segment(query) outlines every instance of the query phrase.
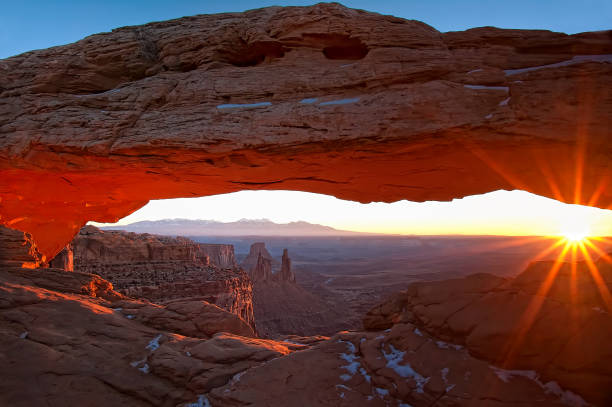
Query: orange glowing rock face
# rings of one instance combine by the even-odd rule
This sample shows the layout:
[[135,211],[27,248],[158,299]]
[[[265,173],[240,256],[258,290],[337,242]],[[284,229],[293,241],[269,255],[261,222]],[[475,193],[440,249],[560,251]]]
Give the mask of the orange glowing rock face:
[[[612,71],[610,35],[604,32],[570,36],[546,32],[486,28],[443,34],[422,23],[348,9],[336,4],[322,4],[310,7],[272,8],[227,16],[201,16],[104,33],[67,46],[33,52],[0,62],[0,223],[32,234],[41,252],[49,259],[67,244],[87,220],[114,222],[154,199],[210,195],[246,189],[279,189],[317,192],[357,201],[444,200],[501,189],[521,189],[560,200],[604,207],[612,205],[609,180]],[[238,34],[244,29],[250,33],[247,41]]]
[[45,265],[46,261],[45,257],[41,253],[30,235],[21,231],[0,226],[0,266],[11,267],[21,267],[29,269],[33,269]]

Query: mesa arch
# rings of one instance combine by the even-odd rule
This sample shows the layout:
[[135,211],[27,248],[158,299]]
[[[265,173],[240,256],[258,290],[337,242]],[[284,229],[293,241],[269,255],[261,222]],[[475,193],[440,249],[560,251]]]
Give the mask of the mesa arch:
[[443,34],[423,23],[346,8],[337,4],[320,4],[308,7],[273,7],[240,13],[188,17],[94,35],[73,44],[30,52],[0,61],[0,223],[30,233],[48,259],[58,252],[88,220],[112,222],[143,206],[150,199],[211,195],[246,189],[284,189],[317,192],[357,201],[444,200],[501,189],[521,189],[563,201],[607,208],[612,204],[610,185],[612,145],[609,141],[612,117],[612,33],[608,31],[568,35],[546,31],[507,30],[488,27]]

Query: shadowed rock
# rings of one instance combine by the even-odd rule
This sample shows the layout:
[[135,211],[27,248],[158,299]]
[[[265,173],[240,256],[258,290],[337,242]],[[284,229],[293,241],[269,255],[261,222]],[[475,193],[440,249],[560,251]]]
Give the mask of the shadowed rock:
[[406,291],[393,296],[386,302],[372,309],[364,319],[364,327],[368,330],[387,329],[401,323],[410,323],[440,340],[466,347],[472,355],[509,370],[534,370],[546,381],[555,381],[561,386],[583,396],[587,401],[600,405],[608,405],[612,400],[612,303],[608,294],[612,288],[612,266],[603,258],[595,263],[597,274],[593,273],[585,262],[578,262],[575,270],[570,263],[562,263],[557,271],[553,261],[534,262],[516,278],[507,279],[487,274],[476,274],[464,278],[435,282],[414,283]]
[[295,276],[291,270],[291,260],[288,255],[288,250],[284,248],[283,252],[281,268],[280,272],[278,274],[278,281],[282,282],[286,282],[295,283]]

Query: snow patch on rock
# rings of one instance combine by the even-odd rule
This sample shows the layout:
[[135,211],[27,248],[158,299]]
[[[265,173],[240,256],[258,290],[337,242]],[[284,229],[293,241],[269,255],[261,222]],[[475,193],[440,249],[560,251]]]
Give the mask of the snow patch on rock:
[[435,342],[437,347],[441,349],[448,349],[452,348],[456,350],[461,350],[464,348],[460,345],[458,345],[449,343],[439,340]]
[[509,92],[509,87],[501,86],[495,86],[475,85],[464,85],[465,89],[466,88],[477,90],[492,90]]
[[330,101],[320,103],[319,106],[342,105],[345,104],[349,104],[358,102],[361,99],[358,97],[355,98],[348,98]]
[[162,337],[162,334],[159,334],[149,342],[145,349],[147,349],[153,352],[159,348],[160,346],[159,341]]
[[303,104],[311,104],[315,103],[318,99],[319,98],[307,98],[303,99],[298,103]]
[[235,104],[224,104],[216,105],[217,109],[225,109],[244,108],[250,108],[261,107],[270,106],[273,104],[270,102],[261,102],[257,103]]
[[400,364],[403,360],[405,353],[396,349],[393,345],[390,345],[390,353],[385,352],[384,347],[382,351],[384,356],[387,360],[387,364],[386,366],[392,369],[400,376],[404,378],[411,377],[416,383],[418,393],[424,393],[424,387],[430,379],[430,377],[424,377],[413,369],[408,362],[404,365]]
[[562,61],[557,63],[516,69],[504,70],[505,75],[509,76],[518,74],[542,69],[561,67],[587,62],[612,63],[612,54],[605,54],[603,55],[578,55],[569,60]]
[[545,383],[540,380],[538,373],[532,370],[508,370],[499,368],[491,365],[490,367],[502,381],[507,383],[516,376],[524,377],[533,381],[546,391],[546,393],[553,394],[557,396],[560,402],[566,405],[574,407],[585,407],[590,405],[585,400],[571,391],[562,389],[557,382],[553,381]]
[[211,407],[211,405],[209,401],[205,395],[198,395],[198,397],[197,402],[184,404],[184,407]]

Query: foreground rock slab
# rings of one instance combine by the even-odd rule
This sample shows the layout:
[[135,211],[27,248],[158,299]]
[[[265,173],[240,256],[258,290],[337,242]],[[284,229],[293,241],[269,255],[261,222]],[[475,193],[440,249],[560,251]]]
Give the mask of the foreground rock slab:
[[[208,396],[213,405],[226,406],[376,406],[501,406],[519,405],[540,406],[562,406],[564,399],[578,400],[578,406],[583,402],[579,397],[549,384],[540,383],[536,376],[515,374],[491,366],[486,362],[471,357],[465,349],[438,341],[424,334],[410,324],[398,324],[388,331],[375,332],[343,332],[312,348],[286,356],[247,370],[240,378],[210,392]],[[282,384],[278,386],[265,386],[270,382]]]
[[610,295],[612,288],[612,266],[610,257],[606,256],[591,264],[579,262],[573,267],[571,263],[533,262],[524,272],[510,280],[486,274],[477,274],[465,278],[434,282],[414,283],[405,291],[394,296],[388,301],[372,309],[364,319],[364,328],[371,330],[387,329],[398,323],[410,323],[432,336],[466,348],[474,356],[511,371],[518,372],[536,371],[543,381],[553,381],[600,407],[612,403],[612,303]]
[[112,290],[110,283],[94,275],[51,269],[29,269],[2,267],[0,273],[0,405],[22,407],[40,405],[67,406],[177,406],[196,400],[200,395],[229,382],[233,376],[251,367],[308,346],[254,338],[251,328],[235,315],[205,302],[187,302],[173,303],[163,307],[146,302],[131,300]]
[[345,8],[338,4],[320,4],[308,7],[273,7],[240,13],[194,16],[93,35],[71,45],[30,52],[0,61],[0,223],[30,233],[47,261],[63,248],[88,220],[115,222],[153,199],[210,195],[246,189],[278,189],[311,191],[357,201],[444,200],[501,189],[522,189],[559,200],[608,207],[612,202],[608,185],[612,107],[612,41],[609,31],[568,35],[546,31],[479,28],[461,32],[441,33],[424,23]]

